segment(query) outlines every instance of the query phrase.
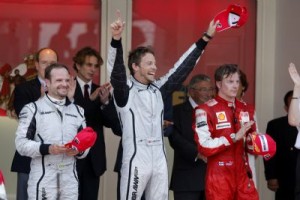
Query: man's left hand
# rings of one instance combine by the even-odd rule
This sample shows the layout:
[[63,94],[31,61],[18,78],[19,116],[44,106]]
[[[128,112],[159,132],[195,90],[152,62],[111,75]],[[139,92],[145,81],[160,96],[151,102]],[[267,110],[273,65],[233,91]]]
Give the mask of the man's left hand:
[[68,148],[66,151],[66,155],[69,156],[75,156],[80,152],[77,150],[72,148]]

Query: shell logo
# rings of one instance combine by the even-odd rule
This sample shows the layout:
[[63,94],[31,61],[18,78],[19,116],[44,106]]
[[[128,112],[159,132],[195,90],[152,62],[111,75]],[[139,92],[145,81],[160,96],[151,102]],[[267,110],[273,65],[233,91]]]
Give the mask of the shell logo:
[[225,114],[224,113],[220,113],[218,116],[218,119],[221,121],[225,120]]
[[225,117],[224,113],[220,113],[218,117],[219,120],[224,120],[225,118]]
[[224,111],[220,111],[222,112],[217,112],[216,115],[217,119],[219,123],[226,122],[227,120],[226,115]]

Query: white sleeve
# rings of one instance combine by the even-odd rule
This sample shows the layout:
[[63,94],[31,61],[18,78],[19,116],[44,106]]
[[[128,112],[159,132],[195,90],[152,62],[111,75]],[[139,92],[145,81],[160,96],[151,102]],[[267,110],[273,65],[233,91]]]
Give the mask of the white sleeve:
[[34,158],[35,157],[41,156],[40,149],[41,142],[34,141],[34,137],[36,133],[36,125],[35,116],[36,108],[34,104],[35,103],[30,103],[23,107],[23,108],[20,113],[19,118],[19,124],[16,133],[15,143],[17,151],[23,156],[26,156]]
[[107,75],[109,78],[109,82],[110,80],[110,79],[113,68],[116,57],[117,49],[112,47],[110,44],[108,51],[107,66]]

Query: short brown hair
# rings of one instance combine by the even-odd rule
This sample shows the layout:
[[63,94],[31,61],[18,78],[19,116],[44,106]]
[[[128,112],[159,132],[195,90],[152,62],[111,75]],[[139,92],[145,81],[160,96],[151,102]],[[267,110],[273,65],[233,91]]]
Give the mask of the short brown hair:
[[69,69],[64,65],[59,63],[54,63],[52,64],[47,67],[46,66],[45,73],[45,79],[46,79],[50,80],[51,78],[51,71],[54,69],[61,69],[63,68],[67,70],[70,75]]
[[235,64],[224,64],[217,68],[217,71],[216,69],[214,77],[216,82],[218,81],[222,81],[224,77],[225,78],[226,78],[231,75],[235,73],[238,73],[240,77],[240,71],[237,65]]
[[142,57],[146,55],[145,54],[149,53],[153,55],[155,55],[153,50],[150,46],[146,47],[142,46],[140,47],[139,47],[131,51],[130,50],[128,61],[128,65],[130,72],[131,75],[135,74],[134,73],[134,69],[133,71],[132,64],[135,63],[136,65],[140,65]]
[[99,52],[94,49],[90,47],[85,47],[81,49],[80,49],[73,58],[73,63],[74,61],[73,67],[76,72],[78,72],[78,70],[76,66],[76,64],[80,65],[80,66],[84,64],[86,57],[88,57],[93,56],[97,58],[98,62],[97,68],[98,67],[99,67],[103,64],[103,60],[99,53]]

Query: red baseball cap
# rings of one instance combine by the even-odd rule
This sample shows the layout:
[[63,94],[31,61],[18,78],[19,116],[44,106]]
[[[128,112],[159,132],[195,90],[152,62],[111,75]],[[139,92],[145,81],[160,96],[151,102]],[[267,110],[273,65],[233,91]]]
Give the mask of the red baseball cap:
[[93,146],[96,140],[97,136],[96,132],[90,127],[85,127],[87,128],[82,129],[75,137],[72,141],[64,145],[66,146],[64,147],[73,148],[79,151],[79,152],[84,151],[89,148]]
[[276,152],[276,143],[271,136],[267,134],[263,134],[255,132],[249,133],[246,140],[247,144],[247,151],[252,154],[257,155],[262,155],[266,161],[267,160],[268,160],[274,156]]
[[2,173],[0,169],[0,199],[7,199],[5,188],[4,183],[4,178]]
[[218,14],[216,16],[214,19],[215,22],[219,20],[219,22],[216,28],[217,32],[218,32],[231,28],[238,28],[245,24],[248,18],[248,13],[246,7],[241,7],[240,5],[234,4],[232,4],[228,6],[228,8],[222,11]]
[[1,170],[0,171],[0,185],[3,184],[4,184],[4,177]]

